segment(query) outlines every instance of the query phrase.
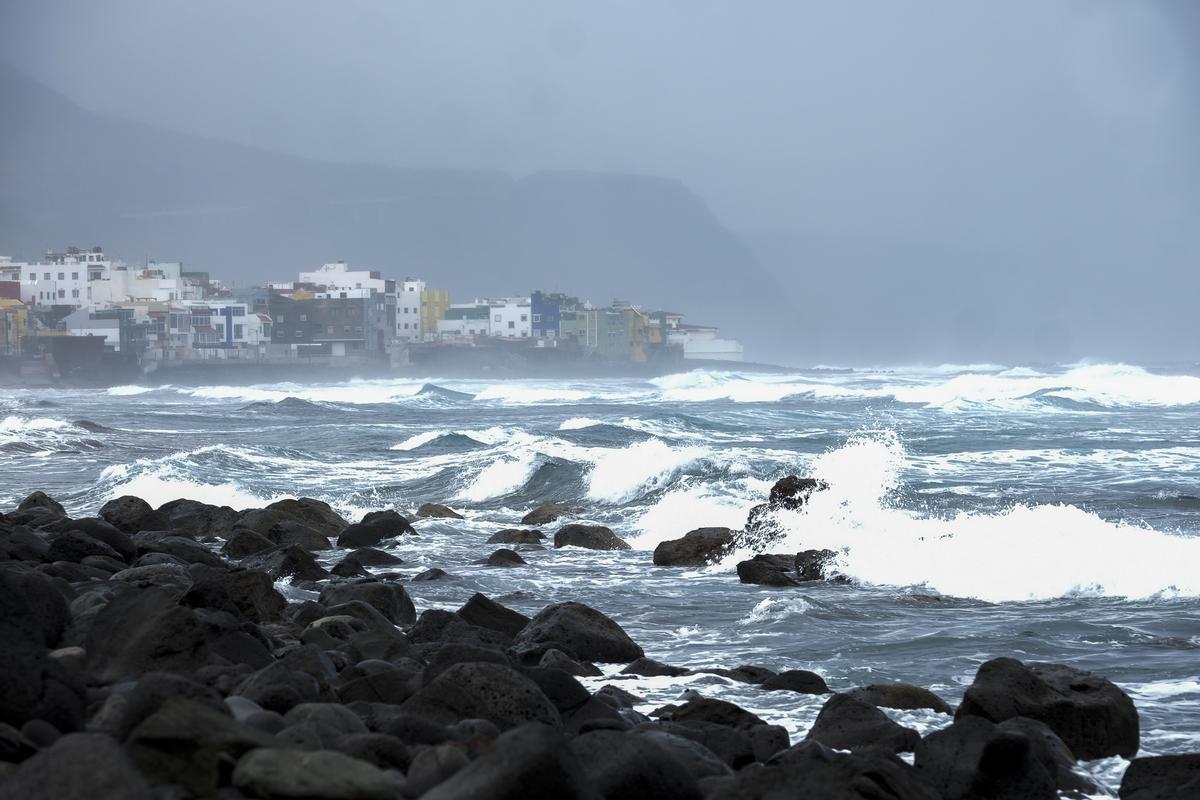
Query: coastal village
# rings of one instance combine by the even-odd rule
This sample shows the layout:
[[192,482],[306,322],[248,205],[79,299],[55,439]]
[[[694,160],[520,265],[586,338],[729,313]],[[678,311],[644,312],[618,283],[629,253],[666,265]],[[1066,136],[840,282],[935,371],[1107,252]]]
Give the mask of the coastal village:
[[235,288],[177,261],[130,264],[109,257],[102,249],[69,247],[29,263],[0,255],[0,369],[26,383],[124,381],[150,375],[169,381],[170,376],[248,370],[340,368],[371,374],[402,369],[577,369],[666,368],[684,362],[741,362],[744,348],[738,341],[720,337],[717,327],[685,323],[683,313],[647,309],[618,299],[603,307],[564,293],[535,290],[526,295],[454,302],[449,293],[414,277],[394,278],[338,260],[298,274],[295,280]]

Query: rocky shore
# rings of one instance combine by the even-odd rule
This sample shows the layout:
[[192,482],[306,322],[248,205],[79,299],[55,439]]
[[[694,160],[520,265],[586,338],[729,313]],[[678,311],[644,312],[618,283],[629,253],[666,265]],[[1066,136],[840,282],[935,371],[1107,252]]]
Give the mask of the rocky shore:
[[[697,798],[1028,799],[1105,794],[1076,769],[1077,759],[1131,758],[1119,796],[1139,800],[1200,797],[1200,754],[1139,758],[1139,718],[1132,700],[1108,679],[1067,666],[998,657],[984,663],[956,709],[926,688],[895,683],[830,688],[819,674],[798,669],[779,673],[753,664],[693,670],[654,661],[605,611],[575,602],[552,603],[530,618],[479,593],[455,610],[417,609],[404,582],[443,579],[440,568],[403,579],[388,545],[417,534],[420,517],[454,523],[456,510],[427,502],[411,520],[395,510],[376,511],[351,524],[323,502],[300,498],[242,511],[181,499],[155,509],[135,496],[113,499],[92,517],[71,518],[57,502],[39,491],[0,520],[0,800],[35,798],[339,798]],[[700,671],[768,691],[827,696],[815,722],[801,740],[739,706],[689,690],[674,703],[643,714],[638,699],[612,683],[590,692],[579,679],[627,674],[672,677]],[[705,527],[657,547],[653,559],[664,568],[721,559],[749,541],[770,545],[770,510],[800,507],[822,484],[793,476],[780,481],[741,531]],[[602,526],[567,523],[550,535],[529,527],[557,524],[571,509],[548,503],[490,538],[481,559],[500,568],[524,562],[516,548],[545,545],[614,550],[630,545]],[[739,580],[786,589],[810,580],[839,580],[832,550],[759,555],[735,565]],[[945,716],[945,726],[923,736],[893,720],[888,709],[926,709]],[[287,583],[312,591],[319,599],[289,603],[278,587]],[[336,548],[347,551],[335,564],[314,555]]]

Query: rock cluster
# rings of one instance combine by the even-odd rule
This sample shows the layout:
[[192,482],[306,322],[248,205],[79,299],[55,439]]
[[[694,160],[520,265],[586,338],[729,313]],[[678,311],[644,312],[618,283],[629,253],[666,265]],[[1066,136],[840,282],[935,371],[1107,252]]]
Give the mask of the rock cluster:
[[[15,798],[389,798],[766,798],[1047,798],[1095,790],[1072,769],[1075,759],[1137,754],[1138,715],[1127,695],[1105,679],[1061,665],[998,659],[984,663],[956,711],[927,689],[899,684],[878,684],[832,692],[821,675],[796,669],[779,673],[755,665],[694,671],[652,660],[615,620],[581,602],[556,602],[529,617],[477,593],[456,610],[417,609],[403,584],[385,573],[398,559],[377,545],[416,532],[396,511],[376,512],[353,526],[320,501],[300,499],[244,512],[182,500],[155,509],[134,497],[113,500],[94,518],[71,518],[56,501],[39,492],[0,518],[0,753],[0,800]],[[755,691],[828,695],[819,715],[802,740],[735,704],[689,692],[680,704],[651,710],[614,685],[590,692],[577,678],[601,673],[671,677],[703,671],[738,681]],[[1169,798],[1174,786],[1197,786],[1197,755],[1134,759],[1121,796]],[[925,708],[947,715],[948,726],[924,737],[892,720],[881,708]],[[609,530],[569,524],[555,534],[555,544],[610,549],[624,543]],[[679,563],[730,545],[721,530],[704,529],[675,553]],[[327,574],[311,556],[335,540],[353,549]],[[275,586],[278,579],[312,587],[317,600],[288,603]],[[784,576],[787,558],[751,561]],[[428,570],[425,579],[449,579],[441,570]]]

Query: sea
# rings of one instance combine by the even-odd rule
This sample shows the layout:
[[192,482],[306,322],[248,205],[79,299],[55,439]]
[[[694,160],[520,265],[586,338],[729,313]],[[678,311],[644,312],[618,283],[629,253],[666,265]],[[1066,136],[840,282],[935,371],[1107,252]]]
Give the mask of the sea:
[[[784,373],[689,371],[649,379],[527,380],[415,378],[238,386],[127,386],[89,390],[0,388],[0,508],[9,508],[34,489],[44,489],[77,515],[91,515],[109,498],[132,493],[156,505],[182,496],[243,509],[298,495],[326,500],[350,520],[384,507],[411,514],[423,501],[449,504],[466,520],[417,520],[419,535],[394,544],[404,576],[440,566],[452,579],[407,585],[418,608],[454,608],[479,591],[529,615],[551,602],[576,599],[613,616],[657,661],[698,669],[744,665],[817,671],[835,691],[888,680],[924,685],[955,704],[983,661],[1000,656],[1065,663],[1106,676],[1131,694],[1141,715],[1142,755],[1200,751],[1200,368],[1083,363],[1032,367],[984,364],[870,369],[822,368]],[[783,589],[739,584],[733,567],[750,549],[702,568],[654,567],[653,547],[701,526],[741,528],[751,507],[764,501],[774,481],[790,473],[828,482],[803,509],[778,513],[782,537],[763,546],[768,553],[831,548],[852,585],[809,584]],[[611,664],[603,678],[586,679],[593,689],[610,682],[637,695],[645,712],[693,691],[738,703],[801,739],[821,707],[823,697],[767,691],[712,675],[646,678],[619,675]],[[629,551],[522,549],[529,566],[502,569],[475,564],[495,548],[484,540],[547,499],[569,503],[577,521],[607,525],[632,545]],[[1114,790],[1128,762],[1116,756],[1081,766],[1102,785]],[[949,725],[950,717],[927,711],[895,711],[894,718],[923,732]],[[295,600],[308,593],[280,585]]]

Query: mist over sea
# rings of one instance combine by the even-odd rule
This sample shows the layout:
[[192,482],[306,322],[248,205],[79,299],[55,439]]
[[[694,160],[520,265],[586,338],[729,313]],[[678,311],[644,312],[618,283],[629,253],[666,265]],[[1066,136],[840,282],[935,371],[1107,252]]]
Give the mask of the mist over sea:
[[[557,600],[578,599],[617,618],[653,659],[689,667],[754,665],[818,671],[834,689],[894,679],[928,687],[955,703],[983,660],[1000,655],[1065,663],[1099,672],[1130,692],[1142,716],[1142,755],[1194,751],[1200,743],[1200,382],[1195,368],[1090,364],[1036,368],[978,365],[862,370],[820,369],[789,374],[695,371],[646,380],[453,380],[430,377],[302,385],[118,387],[106,390],[0,389],[0,506],[10,507],[36,488],[50,493],[76,515],[93,514],[106,499],[133,493],[156,505],[182,496],[242,508],[289,496],[322,498],[351,519],[384,507],[408,513],[425,501],[451,504],[466,520],[422,520],[396,547],[405,574],[440,566],[456,579],[406,585],[419,608],[455,608],[477,590],[527,614]],[[768,553],[828,547],[840,551],[838,567],[858,583],[778,589],[739,584],[732,567],[745,553],[701,569],[654,568],[649,554],[656,544],[702,526],[740,527],[776,479],[790,473],[822,478],[831,486],[799,511],[779,511],[785,535]],[[485,539],[546,500],[566,501],[582,520],[607,525],[633,545],[633,551],[528,550],[529,567],[497,570],[471,563],[491,551]],[[801,733],[818,713],[824,697],[761,691],[708,674],[678,678],[632,678],[621,684],[654,706],[673,700],[688,682]],[[931,712],[893,711],[891,715],[920,730],[946,725],[950,719]],[[1088,765],[1093,774],[1113,783],[1127,762],[1114,758]]]

